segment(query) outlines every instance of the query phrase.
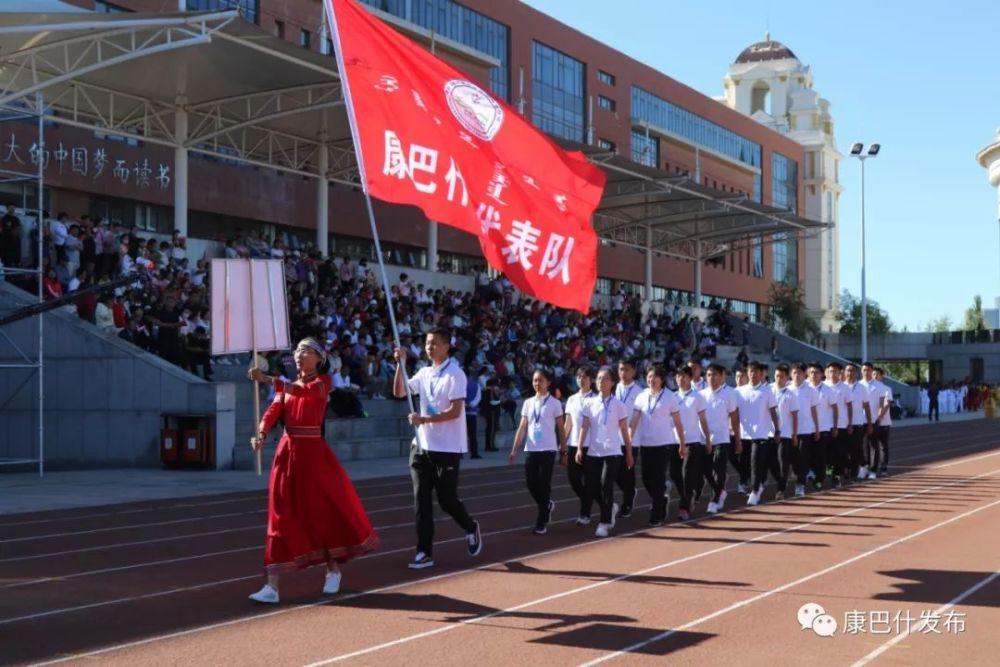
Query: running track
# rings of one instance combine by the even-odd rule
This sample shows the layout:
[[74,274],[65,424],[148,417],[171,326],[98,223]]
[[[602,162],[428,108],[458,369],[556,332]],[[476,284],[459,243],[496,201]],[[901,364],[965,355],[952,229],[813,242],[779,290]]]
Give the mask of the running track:
[[[484,553],[470,561],[460,532],[447,516],[438,520],[437,567],[417,572],[406,569],[414,538],[409,480],[403,476],[360,482],[357,487],[382,537],[381,550],[346,567],[342,594],[330,599],[319,596],[320,568],[284,578],[280,607],[256,607],[245,598],[260,585],[266,498],[260,492],[3,517],[0,521],[0,664],[318,665],[346,662],[377,665],[662,664],[666,658],[682,664],[777,665],[792,655],[815,664],[993,664],[1000,641],[1000,436],[996,423],[985,420],[896,430],[893,434],[893,477],[748,509],[743,497],[731,492],[725,514],[646,531],[647,499],[640,490],[640,509],[617,525],[615,538],[597,541],[591,527],[572,526],[575,505],[561,468],[555,474],[556,519],[547,536],[530,535],[534,514],[519,466],[470,471],[463,475],[463,497],[484,528]],[[843,634],[845,611],[943,613],[951,608],[966,613],[964,633],[911,625],[911,634]],[[795,612],[806,602],[820,603],[841,625],[836,637],[822,638],[798,625]]]

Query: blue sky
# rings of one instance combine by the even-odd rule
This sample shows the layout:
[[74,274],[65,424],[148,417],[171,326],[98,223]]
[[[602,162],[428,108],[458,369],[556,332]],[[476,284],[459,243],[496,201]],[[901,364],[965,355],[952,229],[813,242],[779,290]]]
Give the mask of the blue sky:
[[[722,93],[722,78],[739,52],[770,30],[772,39],[785,43],[813,72],[815,89],[831,102],[838,148],[846,155],[853,141],[882,143],[881,155],[866,164],[867,294],[887,310],[897,329],[916,327],[945,314],[960,324],[975,294],[981,294],[987,308],[1000,293],[1000,248],[996,196],[974,154],[991,142],[1000,123],[1000,69],[995,50],[1000,1],[967,0],[957,3],[924,3],[843,1],[827,5],[771,0],[749,3],[724,0],[708,3],[680,0],[620,0],[609,13],[607,0],[526,0],[528,4],[712,97]],[[841,288],[860,295],[860,173],[858,161],[844,159],[839,175],[846,189],[841,199]]]

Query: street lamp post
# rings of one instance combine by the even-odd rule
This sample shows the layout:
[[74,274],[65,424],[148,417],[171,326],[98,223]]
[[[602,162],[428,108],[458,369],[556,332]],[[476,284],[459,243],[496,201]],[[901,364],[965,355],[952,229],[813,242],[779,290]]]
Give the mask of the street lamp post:
[[867,315],[866,270],[866,238],[865,215],[865,167],[864,163],[866,159],[876,157],[880,150],[880,144],[876,143],[870,145],[866,154],[864,150],[864,143],[854,143],[850,152],[851,156],[859,159],[861,166],[861,359],[862,363],[869,361],[868,356],[867,340],[868,336]]

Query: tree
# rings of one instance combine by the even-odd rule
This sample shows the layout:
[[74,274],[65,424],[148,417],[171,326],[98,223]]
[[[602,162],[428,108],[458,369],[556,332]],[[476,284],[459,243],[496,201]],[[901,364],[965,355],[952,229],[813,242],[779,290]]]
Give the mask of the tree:
[[[861,301],[847,290],[844,290],[840,298],[839,309],[836,317],[840,324],[840,333],[846,335],[859,336],[861,332]],[[878,335],[887,334],[892,331],[892,324],[887,312],[881,309],[875,301],[869,299],[867,305],[867,327],[869,335]]]
[[782,282],[774,282],[771,287],[769,293],[770,304],[769,313],[770,326],[783,328],[785,333],[792,338],[812,342],[820,332],[818,324],[806,312],[804,290],[800,286]]
[[946,314],[931,320],[925,325],[925,331],[932,333],[949,333],[954,327],[951,317]]
[[982,303],[982,299],[980,295],[975,295],[973,302],[973,306],[965,310],[965,318],[964,331],[981,331],[987,328],[983,314]]

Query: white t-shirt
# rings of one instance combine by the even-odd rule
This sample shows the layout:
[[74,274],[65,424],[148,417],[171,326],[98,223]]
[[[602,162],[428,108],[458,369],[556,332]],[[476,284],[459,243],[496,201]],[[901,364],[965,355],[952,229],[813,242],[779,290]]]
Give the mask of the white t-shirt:
[[[844,383],[848,387],[849,395],[852,405],[852,418],[851,423],[855,426],[864,426],[867,422],[864,410],[864,405],[869,403],[870,393],[866,387],[859,382],[852,385]],[[871,417],[875,416],[874,410]]]
[[834,395],[838,406],[838,413],[836,427],[839,429],[845,429],[848,425],[848,418],[846,405],[849,398],[849,391],[844,383],[840,382],[836,384],[832,384],[828,381],[824,383],[828,388],[834,391]]
[[812,408],[816,406],[818,414],[819,397],[815,389],[807,382],[803,382],[801,386],[789,385],[790,389],[796,394],[799,403],[798,430],[798,435],[811,435],[816,433],[816,425],[813,418]]
[[422,450],[456,453],[465,453],[467,449],[467,437],[464,400],[466,396],[467,380],[457,361],[450,357],[438,368],[427,366],[423,368],[409,380],[408,387],[411,393],[420,395],[420,415],[430,416],[446,412],[454,400],[460,401],[460,412],[457,418],[448,421],[424,424],[417,428],[417,443]]
[[[890,387],[877,379],[872,382],[874,388],[872,391],[872,402],[878,405],[879,398],[884,398],[886,405],[891,405],[893,398],[893,393]],[[878,425],[887,427],[891,426],[892,422],[890,414],[890,409],[887,408],[882,418],[878,421]],[[873,419],[878,413],[877,406],[873,412]]]
[[586,400],[583,415],[589,422],[589,430],[593,432],[587,456],[600,457],[623,455],[623,444],[620,426],[620,422],[628,419],[628,413],[623,403],[613,396],[604,399],[599,394]]
[[706,378],[703,377],[696,381],[692,379],[692,386],[695,390],[700,392],[704,390],[709,388]]
[[521,413],[522,419],[527,420],[527,431],[525,443],[525,451],[555,451],[559,448],[556,433],[556,420],[564,415],[562,403],[550,394],[542,398],[535,396],[528,399],[523,403]]
[[634,402],[634,411],[639,412],[640,418],[636,430],[636,438],[634,445],[647,447],[677,444],[673,421],[673,415],[679,411],[679,404],[676,396],[664,387],[658,394],[654,394],[652,389],[645,389],[638,396]]
[[738,397],[735,389],[723,384],[718,390],[713,390],[709,386],[700,392],[706,403],[706,417],[712,437],[712,445],[720,445],[730,442],[730,417],[733,412],[738,410]]
[[[782,438],[790,439],[797,434],[797,428],[793,430],[792,413],[800,413],[798,398],[788,385],[780,389],[776,383],[771,385],[777,404],[777,408],[779,419],[779,427]],[[773,423],[769,436],[774,436]]]
[[773,430],[773,424],[770,409],[777,407],[776,399],[768,384],[762,383],[756,386],[748,384],[744,385],[737,390],[739,398],[740,421],[743,428],[745,438],[752,440],[765,440]]
[[678,391],[677,397],[680,408],[681,419],[684,430],[684,436],[686,445],[705,443],[705,436],[701,429],[700,414],[706,412],[707,404],[703,396],[693,388],[687,392]]
[[[615,396],[625,407],[629,420],[632,416],[636,401],[643,389],[634,381],[630,384],[626,385],[620,381],[615,388]],[[641,437],[641,424],[634,435]]]
[[[569,416],[571,421],[568,439],[568,446],[573,447],[577,447],[583,418],[585,416],[584,409],[586,400],[595,396],[594,391],[586,395],[582,395],[579,393],[573,394],[568,400],[565,409],[565,414]],[[583,444],[583,448],[589,448],[593,438],[594,432],[592,427],[588,432],[586,440]]]
[[833,406],[837,405],[837,397],[835,391],[830,387],[823,383],[811,387],[817,392],[819,400],[817,407],[819,422],[817,426],[819,432],[829,432],[834,427],[833,416]]

